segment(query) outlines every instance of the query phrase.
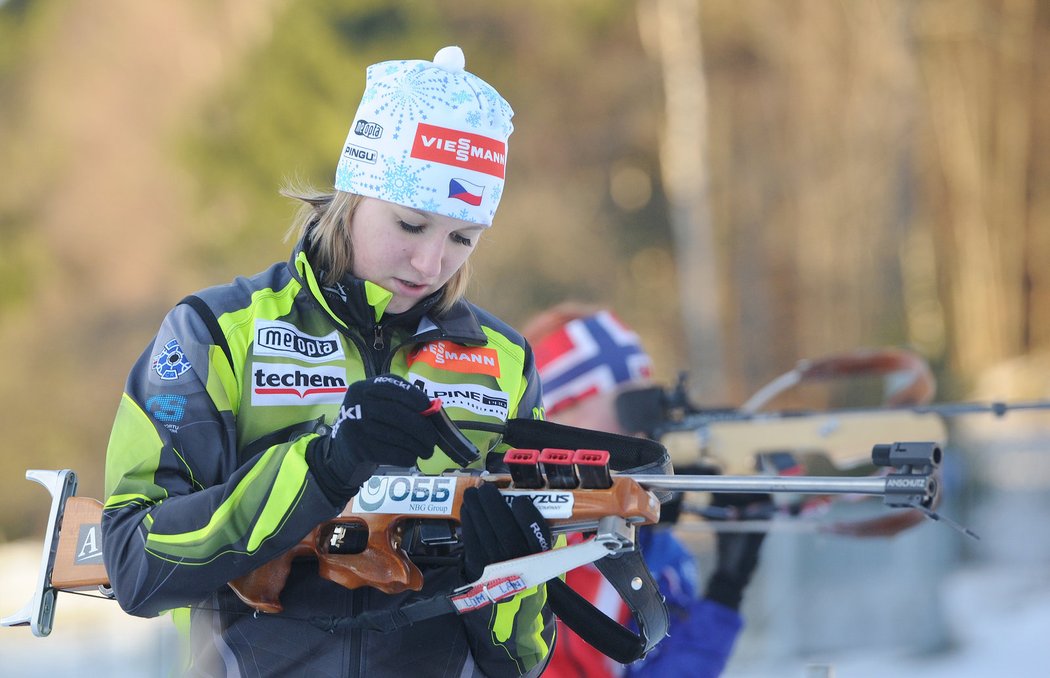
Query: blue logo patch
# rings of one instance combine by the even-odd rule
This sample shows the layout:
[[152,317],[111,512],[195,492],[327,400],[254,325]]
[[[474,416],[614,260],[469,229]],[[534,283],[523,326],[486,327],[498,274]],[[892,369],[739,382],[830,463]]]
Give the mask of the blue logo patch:
[[180,422],[184,416],[187,397],[180,395],[163,394],[151,397],[146,402],[146,406],[156,419],[163,422],[174,423]]
[[153,357],[152,367],[162,380],[174,380],[190,369],[191,365],[176,339],[171,339],[164,347],[162,352]]

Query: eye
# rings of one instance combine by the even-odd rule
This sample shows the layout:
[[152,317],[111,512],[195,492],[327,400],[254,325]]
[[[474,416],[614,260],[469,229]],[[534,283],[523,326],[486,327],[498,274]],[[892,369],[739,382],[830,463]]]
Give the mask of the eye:
[[450,236],[453,241],[457,243],[468,247],[473,245],[473,241],[472,239],[457,233],[452,233]]
[[424,228],[424,224],[413,224],[400,220],[399,223],[402,229],[407,232],[417,234],[423,232]]

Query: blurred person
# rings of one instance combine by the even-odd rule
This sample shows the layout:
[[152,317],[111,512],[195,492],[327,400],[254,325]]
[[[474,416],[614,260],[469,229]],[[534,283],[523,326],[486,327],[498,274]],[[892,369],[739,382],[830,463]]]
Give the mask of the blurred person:
[[[695,559],[672,532],[682,496],[662,507],[660,524],[639,528],[636,541],[667,603],[670,619],[669,635],[644,658],[626,666],[616,663],[585,642],[558,619],[558,640],[545,677],[570,678],[609,678],[615,676],[718,676],[723,672],[744,622],[738,610],[745,590],[756,567],[764,532],[717,532],[717,562],[702,594]],[[623,430],[616,413],[616,397],[625,390],[650,385],[652,363],[636,334],[608,309],[567,301],[541,312],[526,323],[522,332],[533,347],[543,389],[543,399],[547,418],[557,423],[624,434],[639,433]],[[618,594],[592,564],[567,572],[566,583],[614,620],[624,623],[630,618]],[[711,504],[727,514],[742,514],[746,507],[769,502],[768,495],[714,493]]]
[[[389,632],[316,624],[316,619],[352,620],[362,612],[399,612],[408,599],[439,595],[478,578],[486,564],[543,550],[551,540],[544,520],[528,500],[508,504],[491,484],[466,492],[462,512],[462,564],[420,564],[425,580],[422,593],[386,594],[368,586],[349,590],[319,576],[317,561],[296,560],[281,595],[283,613],[257,615],[226,585],[290,549],[323,522],[335,517],[379,466],[414,467],[430,475],[457,466],[440,448],[433,420],[424,415],[437,391],[481,393],[485,399],[443,395],[444,405],[456,419],[490,423],[541,416],[540,390],[532,352],[520,334],[496,317],[464,299],[472,252],[492,222],[503,191],[512,109],[496,90],[467,70],[459,47],[445,47],[431,60],[386,61],[368,67],[364,93],[339,156],[333,191],[284,190],[303,205],[290,231],[299,238],[288,261],[185,298],[166,315],[153,342],[133,366],[115,419],[107,454],[103,524],[105,564],[119,605],[130,614],[148,617],[177,608],[189,642],[188,675],[537,676],[547,664],[556,629],[543,585],[471,613],[430,618]],[[466,434],[484,455],[473,467],[496,469],[504,450],[495,433],[472,431]],[[412,556],[426,563],[426,546]]]

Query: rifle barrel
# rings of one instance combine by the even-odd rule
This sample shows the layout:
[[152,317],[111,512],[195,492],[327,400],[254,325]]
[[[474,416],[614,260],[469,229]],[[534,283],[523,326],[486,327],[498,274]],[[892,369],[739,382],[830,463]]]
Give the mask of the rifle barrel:
[[887,486],[886,477],[827,477],[813,476],[803,477],[781,476],[727,476],[693,475],[674,476],[662,475],[627,474],[634,480],[647,489],[678,491],[698,491],[722,493],[785,493],[885,495]]

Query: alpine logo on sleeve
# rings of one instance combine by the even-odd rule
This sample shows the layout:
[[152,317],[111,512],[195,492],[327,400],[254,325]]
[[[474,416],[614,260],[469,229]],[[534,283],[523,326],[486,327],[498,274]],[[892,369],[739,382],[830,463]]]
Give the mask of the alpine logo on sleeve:
[[500,368],[497,350],[483,347],[467,347],[444,341],[435,341],[424,344],[407,358],[407,363],[410,367],[418,361],[439,369],[472,374],[482,374],[498,378],[500,374]]
[[252,404],[258,406],[310,405],[319,404],[341,404],[347,387],[345,371],[342,367],[305,367],[282,364],[253,363],[251,375]]

